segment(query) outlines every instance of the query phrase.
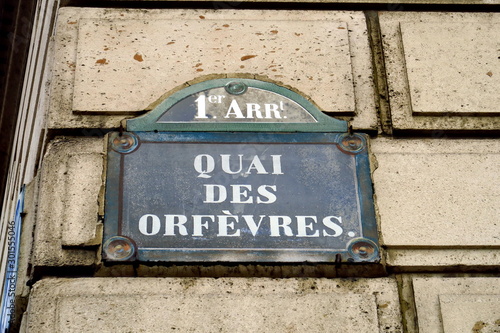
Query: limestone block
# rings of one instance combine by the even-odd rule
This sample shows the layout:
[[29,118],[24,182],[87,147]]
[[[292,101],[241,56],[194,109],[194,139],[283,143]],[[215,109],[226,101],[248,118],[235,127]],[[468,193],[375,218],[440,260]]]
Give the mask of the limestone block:
[[396,282],[391,279],[362,279],[354,281],[325,279],[245,279],[223,278],[219,279],[203,278],[84,278],[80,279],[46,279],[36,284],[32,293],[25,321],[25,332],[115,332],[122,331],[155,333],[173,330],[183,332],[361,332],[402,332],[399,316],[399,306]]
[[[497,38],[500,25],[500,19],[499,24],[480,22],[446,23],[440,23],[438,27],[421,22],[401,22],[400,26],[408,77],[412,107],[414,113],[440,114],[444,113],[455,114],[480,113],[500,113],[500,98],[496,93],[500,88],[500,68],[497,51],[500,42]],[[429,56],[429,49],[433,51]]]
[[[59,137],[50,143],[42,168],[37,220],[35,231],[34,254],[34,265],[39,266],[84,265],[92,264],[95,259],[95,249],[86,249],[85,247],[98,245],[101,241],[101,228],[98,215],[98,204],[99,194],[103,185],[103,139],[93,138],[79,138]],[[67,249],[63,247],[72,247]]]
[[97,151],[92,152],[79,152],[76,154],[72,153],[67,156],[66,163],[66,176],[67,180],[65,183],[65,205],[62,229],[62,241],[63,245],[72,246],[76,246],[84,244],[99,244],[101,240],[96,240],[96,228],[95,219],[97,215],[98,201],[96,196],[99,192],[102,185],[102,179],[100,176],[103,171],[103,156]]
[[[497,169],[500,164],[500,141],[485,139],[478,140],[462,139],[451,140],[425,139],[388,139],[380,138],[372,140],[371,144],[378,166],[373,175],[375,193],[380,221],[380,227],[383,243],[389,250],[388,264],[423,266],[432,265],[497,265],[499,253],[495,248],[486,248],[500,245],[498,234],[500,210],[500,176]],[[426,249],[428,255],[419,258],[414,248]],[[434,256],[431,250],[441,248],[440,253]]]
[[[122,112],[144,110],[166,92],[199,75],[232,72],[271,74],[274,79],[291,78],[295,81],[306,78],[310,81],[325,79],[324,85],[308,82],[308,89],[313,100],[323,101],[325,110],[354,112],[355,108],[347,27],[346,22],[324,21],[290,21],[240,20],[229,17],[225,19],[198,19],[192,20],[172,19],[168,20],[156,19],[151,21],[139,20],[106,20],[80,19],[73,105],[73,111]],[[327,67],[337,68],[326,79],[323,75]],[[342,82],[337,89],[330,89],[337,82]],[[172,73],[178,74],[169,78]]]
[[500,15],[489,13],[450,13],[382,12],[380,19],[393,125],[395,130],[492,130],[500,128],[500,97],[497,93],[500,88],[500,64],[498,60]]
[[297,90],[318,105],[320,109],[337,115],[354,116],[353,126],[360,128],[377,128],[370,50],[365,19],[362,12],[274,11],[156,10],[141,10],[61,8],[56,36],[54,76],[56,77],[51,98],[55,101],[50,109],[49,127],[55,128],[83,126],[111,127],[117,126],[119,119],[151,109],[162,96],[185,85],[210,78],[233,76],[266,79]]
[[419,333],[485,332],[491,333],[500,330],[500,314],[499,310],[500,300],[500,278],[442,278],[434,277],[428,278],[414,277],[413,284],[418,319]]
[[443,327],[445,333],[461,332],[473,331],[487,333],[500,332],[500,294],[496,295],[442,295],[439,297],[441,310],[443,319]]

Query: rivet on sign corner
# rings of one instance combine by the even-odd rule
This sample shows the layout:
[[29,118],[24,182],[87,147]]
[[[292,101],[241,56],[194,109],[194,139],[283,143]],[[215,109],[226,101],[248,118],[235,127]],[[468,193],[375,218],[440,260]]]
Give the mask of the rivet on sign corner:
[[247,90],[248,88],[246,84],[242,82],[237,81],[233,81],[231,82],[230,82],[225,85],[225,89],[229,94],[236,95],[240,95],[244,94]]
[[354,262],[358,262],[377,261],[379,254],[378,246],[372,241],[368,239],[364,238],[357,238],[352,240],[348,245],[348,251],[354,260]]
[[358,153],[360,152],[365,148],[366,144],[365,140],[361,135],[354,133],[344,133],[346,134],[342,134],[339,138],[339,145],[342,150],[346,152],[353,153]]
[[130,259],[134,256],[136,251],[136,247],[135,242],[131,239],[127,237],[123,236],[113,236],[107,240],[103,246],[104,251],[106,258],[112,260],[125,261]]
[[121,133],[113,133],[111,140],[112,144],[111,146],[113,150],[119,153],[129,153],[135,150],[139,146],[139,141],[137,137],[133,133],[127,132]]

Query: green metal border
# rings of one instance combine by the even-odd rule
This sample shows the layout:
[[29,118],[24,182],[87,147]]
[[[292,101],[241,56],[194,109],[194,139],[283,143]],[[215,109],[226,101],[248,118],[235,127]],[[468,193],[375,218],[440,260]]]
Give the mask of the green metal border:
[[[196,132],[200,131],[211,132],[226,132],[230,131],[247,132],[329,132],[331,133],[346,132],[348,128],[347,122],[327,116],[309,101],[302,96],[288,89],[272,83],[253,79],[231,78],[210,80],[195,84],[173,94],[167,98],[153,110],[146,114],[137,118],[126,120],[126,127],[127,131],[185,131]],[[206,90],[223,87],[228,83],[234,81],[244,82],[248,87],[257,88],[273,92],[281,95],[292,100],[300,105],[316,119],[317,123],[157,123],[157,120],[174,105],[183,99],[193,94]]]

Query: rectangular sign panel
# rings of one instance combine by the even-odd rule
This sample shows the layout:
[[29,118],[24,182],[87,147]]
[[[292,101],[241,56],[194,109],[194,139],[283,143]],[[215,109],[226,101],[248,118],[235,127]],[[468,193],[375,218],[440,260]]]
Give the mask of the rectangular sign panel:
[[104,257],[108,260],[183,261],[312,262],[342,261],[347,262],[379,261],[376,224],[374,215],[370,172],[366,136],[332,133],[311,134],[199,133],[166,133],[127,132],[109,134],[108,152]]

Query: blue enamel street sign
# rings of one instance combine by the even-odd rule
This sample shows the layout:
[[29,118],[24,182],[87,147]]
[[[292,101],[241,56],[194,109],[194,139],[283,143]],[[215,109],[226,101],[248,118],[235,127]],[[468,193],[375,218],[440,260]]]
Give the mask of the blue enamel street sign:
[[[378,262],[380,257],[371,183],[367,136],[340,131],[346,123],[330,118],[323,123],[323,115],[308,102],[276,87],[266,90],[258,80],[220,80],[196,87],[163,103],[139,122],[136,118],[127,124],[127,132],[108,134],[104,258],[109,261],[211,262]],[[166,131],[164,127],[179,123],[196,125],[193,131]],[[235,124],[241,129],[250,124],[255,131],[224,132],[224,128],[232,128]],[[277,123],[282,126],[283,132],[268,130]],[[325,123],[334,129],[330,132],[324,131]],[[306,134],[299,132],[304,122]],[[207,124],[213,131],[202,131]],[[315,132],[314,123],[323,130]]]

